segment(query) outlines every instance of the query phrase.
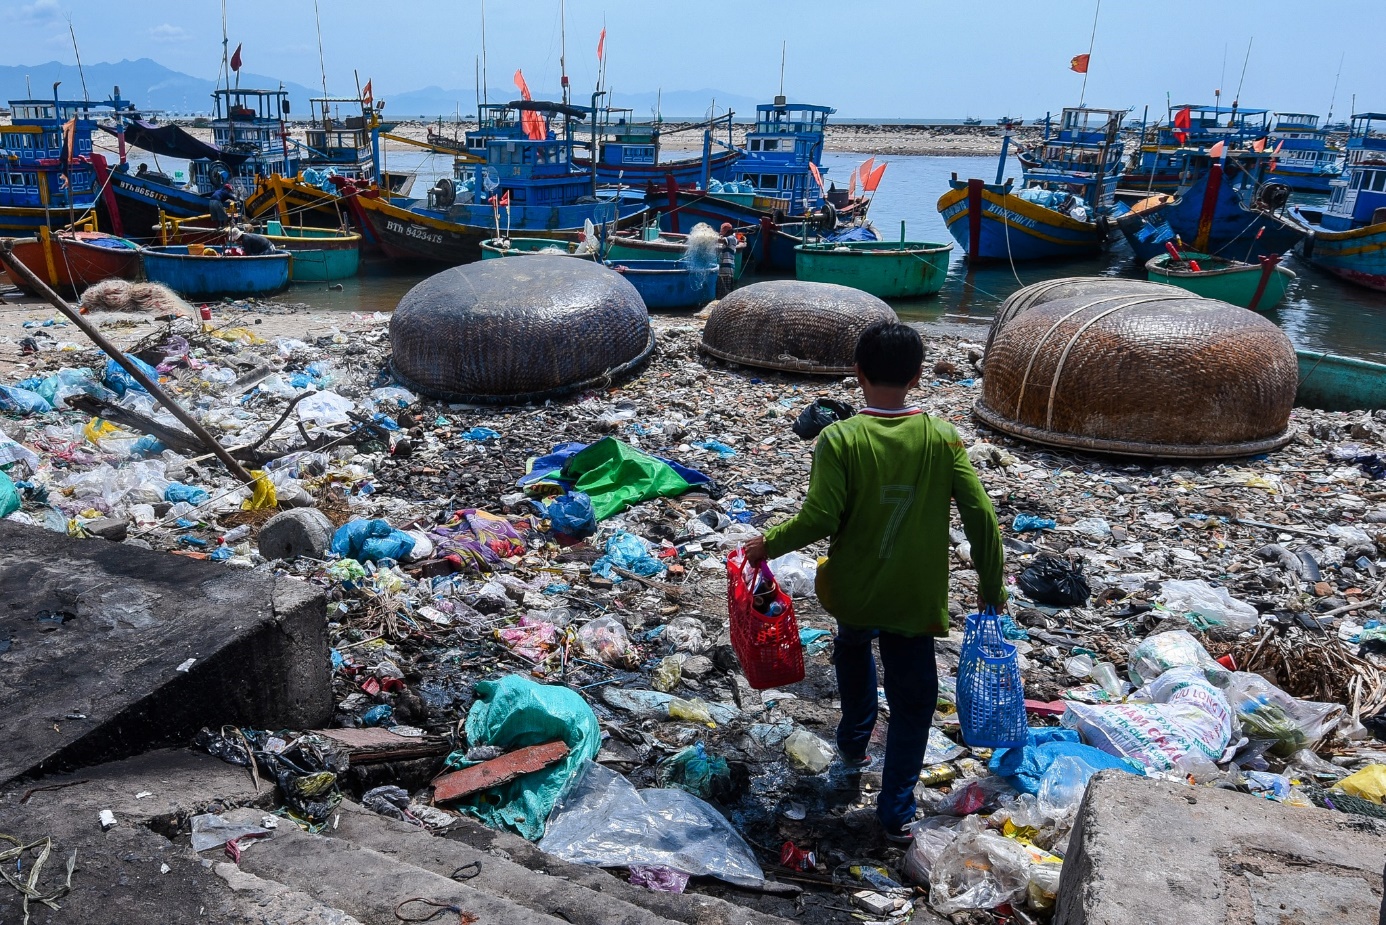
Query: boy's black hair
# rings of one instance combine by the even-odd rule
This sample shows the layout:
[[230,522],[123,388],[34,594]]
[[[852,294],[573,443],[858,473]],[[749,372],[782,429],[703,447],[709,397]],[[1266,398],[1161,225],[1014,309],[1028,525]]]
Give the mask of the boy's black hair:
[[875,385],[903,387],[912,381],[921,371],[924,355],[924,349],[921,337],[914,329],[902,323],[881,321],[874,324],[864,330],[860,336],[855,349],[855,362],[860,368],[862,377]]

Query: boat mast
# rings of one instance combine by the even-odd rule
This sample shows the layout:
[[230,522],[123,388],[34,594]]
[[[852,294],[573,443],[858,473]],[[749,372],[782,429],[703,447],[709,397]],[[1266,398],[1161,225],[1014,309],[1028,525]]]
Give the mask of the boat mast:
[[482,98],[484,103],[489,103],[489,99],[487,87],[486,37],[485,16],[485,7],[484,0],[481,0],[480,4],[481,18],[481,39],[482,83]]
[[324,131],[329,130],[329,108],[327,84],[325,72],[325,66],[318,0],[314,0],[315,20],[316,27],[323,95],[322,116],[322,123]]
[[1083,108],[1085,98],[1086,84],[1088,80],[1088,72],[1090,68],[1091,56],[1095,42],[1095,37],[1100,11],[1101,0],[1097,0],[1091,34],[1087,63],[1083,72],[1083,76],[1082,87],[1080,91],[1080,98],[1079,109]]
[[1328,114],[1324,121],[1324,127],[1326,130],[1328,125],[1332,120],[1332,114],[1336,98],[1336,94],[1339,84],[1339,79],[1341,75],[1341,69],[1345,59],[1345,51],[1340,56],[1340,60],[1335,79],[1328,109]]
[[560,0],[560,68],[562,101],[567,106],[570,102],[570,94],[569,81],[566,69],[566,0]]
[[80,54],[71,17],[69,15],[68,19],[69,29],[75,56],[83,89],[83,97],[85,101],[91,101],[85,80],[84,69],[80,58]]

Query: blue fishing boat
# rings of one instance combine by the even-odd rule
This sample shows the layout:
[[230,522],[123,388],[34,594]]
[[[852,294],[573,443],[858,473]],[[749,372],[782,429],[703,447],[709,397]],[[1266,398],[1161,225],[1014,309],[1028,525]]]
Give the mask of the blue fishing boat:
[[142,249],[146,278],[166,285],[188,299],[204,300],[227,296],[238,298],[271,295],[289,287],[291,255],[287,252],[255,256],[232,256],[225,253],[229,248],[194,244],[149,246]]
[[1219,105],[1187,104],[1171,107],[1164,123],[1141,130],[1141,145],[1133,153],[1123,179],[1123,189],[1135,198],[1147,197],[1154,193],[1173,193],[1195,181],[1199,164],[1189,164],[1189,155],[1205,152],[1221,141],[1229,148],[1247,147],[1268,137],[1270,130],[1270,111],[1264,109],[1244,108],[1235,103],[1228,108]]
[[[711,181],[703,188],[687,188],[667,179],[663,189],[648,187],[648,201],[661,210],[660,226],[667,232],[689,231],[699,221],[718,229],[724,221],[738,228],[761,225],[765,220],[777,224],[805,216],[826,214],[845,221],[865,217],[867,197],[851,198],[846,190],[821,190],[812,171],[826,177],[827,169],[821,167],[827,121],[835,109],[828,106],[787,103],[785,97],[778,95],[773,103],[758,105],[756,121],[747,134],[745,156],[738,164],[733,179],[725,182]],[[779,269],[793,270],[792,250],[787,264]]]
[[1016,189],[1013,179],[1003,180],[1010,138],[1006,138],[994,183],[952,176],[949,190],[938,200],[938,209],[951,233],[973,261],[1050,259],[1082,256],[1102,252],[1111,234],[1106,217],[1114,206],[1114,193],[1123,168],[1122,122],[1127,111],[1076,107],[1064,109],[1058,132],[1050,133],[1047,125],[1044,141],[1023,161],[1022,186]]
[[1331,146],[1329,142],[1330,132],[1318,126],[1319,116],[1299,113],[1275,113],[1276,120],[1267,145],[1276,155],[1270,174],[1273,180],[1283,183],[1292,190],[1300,192],[1329,193],[1330,181],[1340,176],[1344,170],[1342,151]]
[[573,164],[576,125],[594,116],[594,108],[560,103],[521,100],[508,104],[510,109],[530,115],[530,124],[562,118],[559,137],[546,124],[531,136],[499,134],[487,138],[485,163],[455,161],[453,176],[440,178],[423,199],[388,198],[375,191],[360,191],[345,198],[358,225],[368,226],[386,256],[401,260],[457,265],[481,259],[481,241],[502,236],[567,239],[584,229],[586,223],[607,227],[637,224],[648,210],[642,191],[599,188],[592,171]]
[[[128,111],[131,105],[117,96],[103,102],[58,99],[56,91],[53,100],[26,99],[10,101],[11,123],[0,127],[0,236],[33,237],[41,227],[52,230],[78,223],[94,209],[102,192],[94,164],[104,162],[99,154],[93,154],[92,136],[101,116],[113,111]],[[70,147],[64,141],[65,127],[69,125]]]
[[[661,119],[646,123],[633,122],[631,109],[605,108],[600,111],[602,119],[594,144],[596,148],[595,169],[598,182],[605,185],[623,185],[644,189],[651,184],[665,186],[671,177],[679,186],[698,186],[705,188],[714,180],[720,182],[732,179],[745,152],[732,145],[732,111],[698,126],[678,129],[702,128],[702,156],[668,160],[661,159],[661,140],[665,132]],[[575,164],[585,167],[593,165],[593,158],[575,158]],[[720,128],[725,128],[727,140],[722,142],[713,135]]]
[[122,160],[106,176],[103,166],[98,166],[99,180],[109,184],[115,195],[116,209],[107,219],[116,232],[138,239],[151,237],[160,222],[160,212],[179,219],[207,215],[211,210],[209,195],[229,182],[241,202],[256,193],[256,177],[293,176],[298,172],[299,158],[290,153],[286,120],[289,113],[288,93],[285,89],[269,90],[232,88],[214,90],[213,141],[205,143],[177,125],[156,123],[138,118],[122,118],[102,127],[118,137],[123,153],[127,145],[166,156],[190,159],[190,183],[181,187],[164,176],[141,170],[132,171],[122,152]]
[[1369,112],[1352,115],[1344,174],[1333,182],[1329,203],[1322,211],[1303,208],[1295,210],[1310,230],[1300,246],[1299,254],[1315,265],[1347,280],[1378,291],[1386,291],[1386,138],[1372,135],[1372,122],[1386,122],[1386,113]]
[[715,298],[718,269],[715,264],[700,266],[687,259],[674,260],[607,260],[606,265],[624,276],[636,289],[649,309],[681,309],[702,307]]
[[1286,211],[1290,192],[1285,185],[1266,181],[1273,152],[1252,149],[1229,153],[1226,146],[1188,155],[1189,170],[1198,178],[1177,195],[1158,194],[1116,213],[1116,223],[1142,264],[1165,252],[1165,243],[1178,240],[1191,250],[1223,258],[1252,263],[1267,255],[1284,255],[1304,237],[1306,228]]

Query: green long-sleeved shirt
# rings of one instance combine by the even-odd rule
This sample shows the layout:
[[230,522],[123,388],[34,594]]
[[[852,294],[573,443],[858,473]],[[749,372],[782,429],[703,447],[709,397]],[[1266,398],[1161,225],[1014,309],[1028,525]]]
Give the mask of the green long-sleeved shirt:
[[985,601],[1004,602],[1004,554],[995,512],[973,468],[957,430],[952,425],[918,412],[888,416],[866,411],[830,426],[819,435],[807,495],[799,514],[765,533],[767,553],[772,559],[831,535],[829,558],[818,570],[817,591],[821,603],[840,623],[854,628],[887,630],[905,635],[946,635],[948,631],[949,536],[950,504],[956,501],[979,576],[980,592]]

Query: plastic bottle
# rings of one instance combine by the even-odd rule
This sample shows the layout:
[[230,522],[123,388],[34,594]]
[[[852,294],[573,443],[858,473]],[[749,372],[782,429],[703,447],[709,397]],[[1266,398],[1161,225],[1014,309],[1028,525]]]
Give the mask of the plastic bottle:
[[221,537],[221,542],[227,546],[231,546],[243,539],[247,538],[250,533],[250,527],[246,524],[242,524],[232,529]]

